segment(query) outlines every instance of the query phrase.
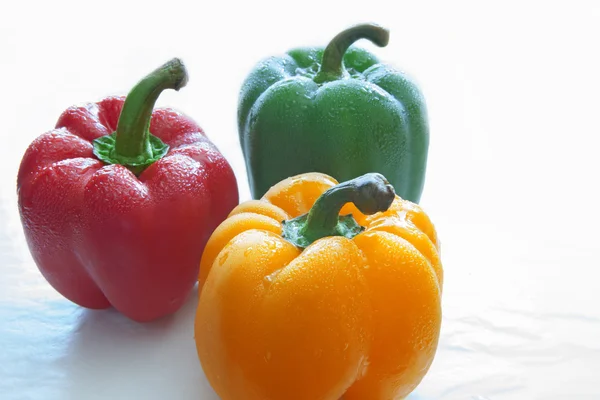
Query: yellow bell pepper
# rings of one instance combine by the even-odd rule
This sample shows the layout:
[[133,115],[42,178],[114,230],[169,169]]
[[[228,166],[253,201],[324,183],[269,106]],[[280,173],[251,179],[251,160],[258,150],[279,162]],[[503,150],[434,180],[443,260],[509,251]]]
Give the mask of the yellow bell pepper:
[[392,187],[380,174],[369,174],[341,184],[325,174],[309,173],[286,179],[270,189],[262,199],[240,204],[211,236],[202,258],[199,281],[201,290],[195,323],[195,337],[199,359],[210,383],[222,400],[390,400],[404,398],[419,384],[431,365],[437,346],[441,322],[442,269],[436,232],[428,217],[419,206],[396,196]]

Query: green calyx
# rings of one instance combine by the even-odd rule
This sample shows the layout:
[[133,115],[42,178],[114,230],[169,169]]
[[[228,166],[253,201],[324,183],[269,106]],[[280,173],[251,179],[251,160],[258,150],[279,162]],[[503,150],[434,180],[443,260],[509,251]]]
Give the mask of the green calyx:
[[359,39],[367,39],[380,47],[385,47],[389,41],[389,31],[381,26],[374,24],[361,24],[349,28],[336,35],[330,42],[325,49],[323,54],[321,66],[317,74],[313,80],[317,83],[322,83],[336,80],[349,76],[343,65],[343,59],[344,55],[350,46]]
[[130,157],[119,154],[115,151],[118,139],[118,132],[115,132],[110,135],[104,136],[99,138],[94,141],[94,147],[93,152],[100,160],[108,164],[119,164],[125,166],[137,175],[141,174],[146,168],[166,155],[170,147],[157,137],[148,133],[145,147],[143,152],[137,156]]
[[337,185],[329,189],[320,196],[308,213],[299,217],[283,222],[283,238],[300,248],[305,248],[318,239],[329,236],[341,236],[351,239],[363,231],[364,227],[360,226],[351,215],[339,216],[340,209],[347,203],[352,201],[363,214],[369,215],[388,210],[396,196],[393,186],[379,173],[370,173]]
[[183,63],[180,59],[176,58],[169,61],[148,75],[135,85],[127,96],[118,122],[117,129],[113,134],[96,139],[93,144],[93,153],[104,163],[124,165],[137,175],[141,174],[146,168],[166,155],[170,147],[157,137],[151,134],[149,130],[152,113],[155,104],[162,91],[168,89],[178,90],[186,85],[188,78],[187,72]]

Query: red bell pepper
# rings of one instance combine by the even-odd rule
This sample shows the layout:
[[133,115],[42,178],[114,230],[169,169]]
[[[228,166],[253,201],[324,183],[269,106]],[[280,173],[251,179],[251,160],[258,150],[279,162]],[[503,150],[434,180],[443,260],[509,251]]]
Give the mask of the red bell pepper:
[[142,322],[165,316],[178,310],[196,283],[203,249],[211,233],[238,203],[237,181],[229,164],[193,120],[171,109],[152,109],[158,97],[165,88],[178,90],[187,83],[187,73],[181,61],[174,59],[154,71],[136,85],[127,97],[109,97],[97,103],[67,109],[60,117],[55,129],[41,135],[30,144],[21,162],[17,186],[20,215],[30,252],[44,277],[61,294],[78,305],[93,309],[103,309],[112,306],[131,319]]

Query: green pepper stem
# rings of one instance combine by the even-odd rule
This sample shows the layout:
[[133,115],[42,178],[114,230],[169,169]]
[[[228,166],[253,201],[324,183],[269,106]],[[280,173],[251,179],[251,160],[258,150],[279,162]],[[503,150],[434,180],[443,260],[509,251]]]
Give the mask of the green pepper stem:
[[168,89],[178,90],[186,85],[188,78],[187,72],[183,63],[180,59],[174,58],[152,72],[135,85],[127,96],[117,126],[113,158],[119,159],[122,164],[135,164],[152,157],[152,153],[149,130],[152,112],[157,99],[163,90]]
[[389,31],[381,26],[374,24],[361,24],[349,28],[336,35],[329,43],[325,49],[323,54],[321,67],[314,79],[315,82],[320,83],[336,80],[342,78],[347,75],[343,63],[343,59],[344,55],[350,46],[359,39],[367,39],[380,47],[385,47],[389,41]]
[[311,242],[323,237],[339,235],[338,225],[340,209],[347,203],[352,202],[364,214],[368,215],[387,210],[395,198],[394,188],[380,173],[370,173],[337,185],[329,189],[320,196],[308,213],[305,225],[299,232]]

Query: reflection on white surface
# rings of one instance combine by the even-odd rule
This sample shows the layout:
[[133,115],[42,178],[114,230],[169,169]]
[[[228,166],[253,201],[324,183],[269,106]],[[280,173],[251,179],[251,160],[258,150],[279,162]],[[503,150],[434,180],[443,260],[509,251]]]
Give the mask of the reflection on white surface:
[[10,264],[18,259],[7,244],[11,243],[4,228],[0,228],[3,258],[10,262],[3,266],[13,287],[3,286],[10,293],[0,301],[0,378],[1,399],[101,399],[108,398],[131,399],[154,399],[171,398],[175,393],[178,398],[217,399],[203,375],[197,359],[193,336],[193,323],[197,294],[195,289],[183,308],[175,315],[147,324],[134,323],[112,309],[100,311],[82,309],[49,290],[30,262],[26,265]]
[[275,3],[261,8],[253,1],[234,7],[224,3],[211,9],[170,1],[169,8],[178,10],[176,19],[162,7],[112,1],[90,8],[64,0],[40,4],[32,14],[27,3],[14,3],[16,17],[0,24],[1,72],[5,79],[0,104],[0,266],[0,399],[217,399],[203,375],[192,338],[196,292],[177,315],[146,325],[134,324],[113,311],[85,311],[64,300],[45,283],[28,254],[18,219],[15,192],[16,173],[21,155],[31,140],[52,127],[60,113],[71,104],[97,100],[105,95],[125,93],[136,80],[172,56],[182,56],[190,72],[190,84],[179,92],[166,92],[158,104],[171,105],[194,117],[234,166],[243,200],[249,198],[244,166],[238,144],[235,116],[238,89],[248,70],[261,58],[296,46],[321,43],[353,22],[374,21],[391,28],[390,44],[384,50],[358,43],[416,76],[428,102],[431,126],[430,162],[422,204],[436,224],[441,241],[445,275],[443,327],[439,350],[430,372],[410,400],[524,400],[599,400],[600,336],[598,227],[600,220],[598,187],[599,159],[600,62],[596,56],[600,34],[600,4],[596,2],[506,2],[493,7],[475,1],[398,3],[393,11],[388,4],[302,4],[291,19]]

